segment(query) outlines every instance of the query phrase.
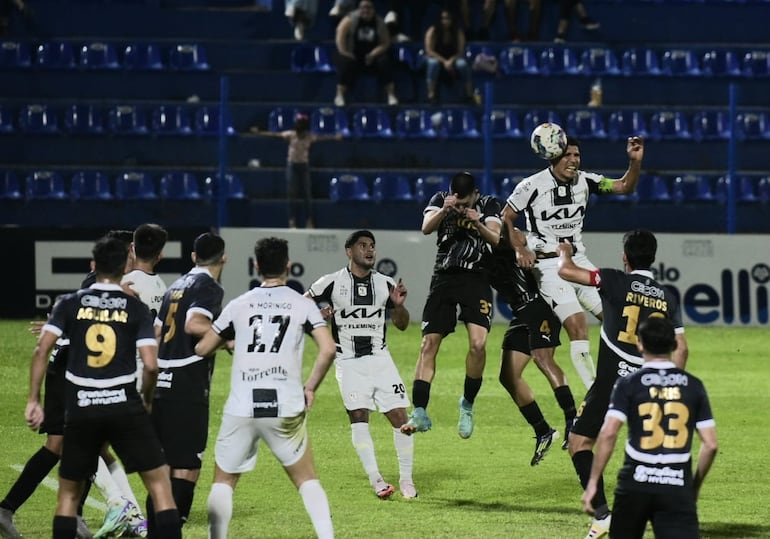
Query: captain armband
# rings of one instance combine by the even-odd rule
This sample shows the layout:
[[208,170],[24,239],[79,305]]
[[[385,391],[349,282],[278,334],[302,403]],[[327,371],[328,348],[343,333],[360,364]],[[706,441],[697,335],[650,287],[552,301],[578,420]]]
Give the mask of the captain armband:
[[593,270],[590,270],[590,285],[598,288],[601,284],[601,278],[600,271],[597,269]]

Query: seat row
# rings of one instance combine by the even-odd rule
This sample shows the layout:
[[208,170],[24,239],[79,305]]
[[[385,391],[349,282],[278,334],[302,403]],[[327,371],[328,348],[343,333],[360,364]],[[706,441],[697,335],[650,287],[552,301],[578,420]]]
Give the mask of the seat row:
[[[130,105],[117,105],[104,109],[98,106],[79,104],[66,106],[63,110],[58,107],[41,104],[32,104],[21,107],[17,112],[7,105],[0,105],[0,133],[10,133],[18,130],[27,133],[43,133],[100,134],[106,132],[117,134],[132,134],[217,135],[219,131],[220,108],[216,107],[200,106],[160,105],[148,109],[142,106]],[[235,133],[228,114],[226,132],[231,135]]]
[[[597,47],[582,50],[559,46],[542,48],[519,45],[501,48],[485,44],[472,44],[466,47],[465,57],[472,66],[479,59],[497,60],[500,72],[509,75],[529,74],[534,75],[567,74],[584,75],[721,76],[763,77],[770,76],[770,52],[763,50],[752,50],[741,52],[725,49],[715,49],[700,51],[679,48],[662,50],[647,48],[634,48],[616,52],[612,49]],[[335,72],[327,45],[300,45],[291,52],[291,69],[295,72]],[[392,47],[393,60],[413,70],[423,69],[425,61],[423,49],[416,50],[414,46],[399,44]]]
[[[489,118],[492,136],[500,138],[526,138],[539,123],[550,122],[563,126],[568,134],[584,139],[618,139],[636,135],[649,137],[655,140],[673,139],[716,140],[731,138],[730,113],[722,110],[713,110],[690,113],[675,111],[646,112],[628,109],[606,112],[595,109],[584,109],[567,112],[532,110],[523,113],[515,109],[498,109],[492,111]],[[310,112],[311,131],[320,134],[341,134],[345,136],[390,138],[395,136],[405,138],[475,138],[481,135],[484,117],[471,108],[423,109],[403,109],[394,113],[381,108],[362,108],[354,111],[350,118],[346,109],[323,107]],[[735,134],[741,140],[770,139],[770,113],[741,111],[735,117]],[[268,129],[275,132],[290,129],[298,110],[293,108],[279,107],[269,112]]]
[[[87,171],[75,172],[67,186],[62,173],[47,171],[33,171],[21,182],[12,171],[0,171],[0,200],[141,200],[195,200],[210,199],[218,195],[220,183],[218,175],[209,175],[201,182],[196,175],[186,172],[170,172],[162,175],[157,181],[147,172],[125,172],[112,179],[105,173],[96,171]],[[226,198],[235,199],[245,198],[243,185],[240,179],[232,174],[225,174]]]
[[0,68],[25,68],[68,69],[81,68],[86,69],[171,70],[208,70],[210,67],[207,61],[205,48],[201,44],[185,43],[161,47],[155,44],[145,43],[135,43],[119,46],[113,43],[100,41],[77,44],[67,41],[59,41],[43,42],[35,46],[19,41],[1,41],[0,46]]

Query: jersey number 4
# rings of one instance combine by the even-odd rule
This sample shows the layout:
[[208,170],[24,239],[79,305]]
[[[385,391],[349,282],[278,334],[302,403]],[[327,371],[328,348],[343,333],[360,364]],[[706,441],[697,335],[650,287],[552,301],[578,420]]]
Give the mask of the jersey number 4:
[[264,316],[260,314],[250,317],[249,322],[249,326],[253,328],[253,338],[252,343],[248,345],[247,350],[250,354],[251,352],[264,353],[266,346],[263,339],[266,324],[278,325],[274,332],[274,336],[269,351],[271,353],[276,353],[279,351],[291,319],[289,315],[280,315]]
[[662,404],[655,402],[648,402],[638,405],[638,412],[643,421],[643,428],[645,432],[640,441],[640,448],[644,450],[652,450],[662,447],[666,449],[681,449],[685,447],[688,441],[689,435],[687,424],[689,417],[689,408],[681,402],[667,401]]

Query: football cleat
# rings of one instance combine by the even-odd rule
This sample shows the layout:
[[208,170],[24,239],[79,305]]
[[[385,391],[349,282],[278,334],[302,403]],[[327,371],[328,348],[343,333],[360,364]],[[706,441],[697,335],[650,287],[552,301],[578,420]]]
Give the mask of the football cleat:
[[400,491],[403,498],[408,499],[416,498],[418,495],[416,488],[412,480],[400,480]]
[[551,429],[544,435],[536,437],[536,445],[534,453],[530,463],[531,466],[536,466],[545,456],[548,452],[552,444],[553,440],[557,439],[559,435],[558,431]]
[[84,520],[82,516],[78,515],[77,518],[76,539],[92,539],[94,536],[88,527]]
[[139,512],[138,508],[130,501],[123,498],[125,504],[112,506],[107,512],[102,527],[92,536],[96,539],[115,537],[120,537],[125,534],[133,532],[130,526],[131,519],[135,517]]
[[386,499],[390,497],[393,493],[395,489],[394,489],[393,485],[389,484],[381,477],[374,482],[373,488],[377,496],[381,499]]
[[461,438],[468,439],[472,434],[474,426],[472,404],[468,403],[464,397],[461,397],[459,401],[459,411],[460,413],[458,423],[458,433]]
[[611,517],[611,513],[609,513],[602,519],[594,519],[588,533],[584,539],[599,539],[604,537],[608,535],[610,529]]
[[428,416],[424,408],[420,407],[416,407],[410,414],[408,422],[400,427],[400,431],[404,434],[410,435],[415,432],[424,432],[430,430],[432,426],[432,422]]
[[13,519],[13,512],[4,508],[0,508],[0,537],[8,539],[18,539],[23,537],[21,533],[16,529]]

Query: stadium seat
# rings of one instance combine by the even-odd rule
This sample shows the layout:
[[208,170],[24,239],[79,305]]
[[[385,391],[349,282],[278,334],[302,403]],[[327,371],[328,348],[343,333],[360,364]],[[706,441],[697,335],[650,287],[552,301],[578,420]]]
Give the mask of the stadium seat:
[[379,176],[375,178],[372,191],[374,200],[378,203],[384,201],[398,201],[413,200],[414,198],[409,178],[403,175],[389,175]]
[[[742,175],[737,178],[737,190],[735,194],[736,202],[743,203],[755,203],[760,201],[756,191],[756,185],[758,182],[758,178]],[[715,197],[721,204],[727,201],[731,180],[729,174],[718,178],[715,185]]]
[[171,172],[162,176],[160,180],[160,187],[159,192],[161,199],[180,200],[197,200],[201,198],[200,188],[196,176],[190,173],[182,172]]
[[578,67],[576,57],[572,49],[566,47],[560,48],[549,47],[542,51],[540,58],[540,72],[545,75],[554,74],[573,74],[578,73]]
[[335,135],[340,134],[347,137],[350,133],[348,126],[347,114],[343,108],[322,107],[313,111],[310,117],[310,131],[316,134],[327,135]]
[[646,137],[648,134],[646,121],[643,113],[638,111],[626,110],[611,112],[608,122],[608,137],[613,140],[618,140],[633,136],[639,136]]
[[582,53],[580,62],[578,68],[579,73],[591,75],[614,75],[620,73],[616,56],[612,50],[608,48],[591,48],[586,50]]
[[656,175],[643,175],[638,181],[635,193],[636,200],[643,203],[650,202],[654,203],[670,201],[673,199],[667,183],[663,177]]
[[525,114],[522,124],[522,132],[524,137],[528,138],[534,129],[539,125],[543,123],[554,123],[561,126],[564,126],[560,116],[557,112],[551,111],[532,110]]
[[[477,128],[476,118],[472,110],[468,109],[448,109],[435,114],[440,115],[435,118],[440,118],[438,134],[445,137],[454,138],[478,138],[480,134]],[[431,118],[434,122],[433,114]]]
[[11,41],[0,42],[0,68],[6,69],[11,68],[25,68],[31,66],[31,55],[29,47],[26,43]]
[[299,113],[299,110],[295,108],[278,107],[270,111],[268,118],[268,131],[273,132],[279,132],[292,129],[294,124],[294,120]]
[[[219,136],[219,125],[220,111],[219,107],[204,107],[197,108],[195,115],[195,133],[199,135],[210,135]],[[235,135],[235,130],[232,124],[231,114],[227,111],[226,118],[225,132],[229,136]]]
[[650,135],[653,140],[690,139],[691,135],[686,118],[683,113],[679,112],[666,111],[652,114],[650,121]]
[[417,64],[416,65],[415,55],[410,46],[403,43],[394,43],[391,47],[393,61],[395,62],[395,65],[400,65],[411,71],[415,69]]
[[17,177],[12,171],[0,171],[0,199],[5,200],[18,200],[22,198],[19,182]]
[[535,54],[530,48],[523,46],[514,46],[503,49],[500,53],[499,58],[499,66],[501,71],[507,75],[530,74],[537,74],[539,71]]
[[450,187],[450,179],[448,175],[438,174],[434,174],[417,178],[415,186],[415,196],[417,200],[423,203],[427,202],[434,194],[440,191],[448,192]]
[[29,175],[26,179],[25,191],[27,200],[36,199],[62,200],[67,198],[64,188],[64,181],[59,173],[48,171],[36,171]]
[[149,174],[142,172],[125,172],[117,177],[115,183],[115,197],[119,199],[134,200],[149,200],[156,199],[157,195],[154,182],[152,178]]
[[64,112],[64,130],[70,133],[91,134],[103,133],[104,128],[102,111],[91,105],[80,105],[76,104],[67,107]]
[[680,49],[674,49],[665,51],[662,58],[662,73],[675,76],[680,75],[699,75],[701,74],[697,59],[694,52],[690,50]]
[[504,201],[510,196],[515,188],[524,178],[523,176],[507,176],[502,178],[499,184],[497,191],[500,199]]
[[242,182],[239,177],[233,174],[226,173],[224,177],[225,179],[224,183],[220,182],[220,178],[219,174],[208,176],[204,181],[204,195],[208,198],[213,198],[218,197],[220,185],[224,185],[225,189],[225,194],[227,199],[242,199],[246,198]]
[[623,53],[621,71],[626,75],[658,75],[661,73],[657,54],[654,50],[648,49],[629,49]]
[[710,202],[715,200],[714,194],[710,179],[702,175],[690,174],[676,177],[674,181],[673,192],[673,197],[676,203],[701,202]]
[[742,71],[745,76],[756,77],[762,77],[770,75],[770,54],[765,51],[749,51],[744,55]]
[[703,74],[709,76],[736,76],[741,74],[741,71],[738,58],[732,50],[713,50],[705,52],[702,59]]
[[182,106],[166,106],[162,105],[153,109],[152,113],[151,126],[153,133],[159,134],[178,135],[189,135],[193,133],[189,109]]
[[295,72],[313,72],[324,73],[333,72],[335,69],[329,58],[328,52],[324,46],[303,44],[298,46],[292,50],[291,57],[291,70]]
[[113,134],[132,135],[141,135],[147,133],[146,113],[144,109],[140,107],[131,105],[119,105],[111,108],[108,113],[108,121],[109,129]]
[[768,204],[770,201],[770,177],[764,177],[759,179],[756,190],[759,201],[763,204]]
[[69,42],[47,42],[40,44],[37,48],[35,59],[35,65],[44,68],[54,68],[69,69],[75,67],[75,58],[72,46]]
[[202,45],[194,44],[179,44],[172,47],[170,51],[169,62],[169,68],[176,70],[184,70],[188,71],[201,70],[208,70],[210,67],[207,61],[205,50]]
[[353,118],[353,135],[357,137],[372,137],[389,138],[393,136],[390,119],[386,111],[378,108],[361,108],[354,113]]
[[369,200],[370,196],[368,187],[363,177],[355,174],[343,174],[331,179],[329,187],[329,197],[333,202],[363,200]]
[[604,122],[600,114],[594,110],[580,110],[568,113],[565,129],[567,133],[580,139],[603,139],[607,137],[607,132],[605,131]]
[[79,64],[81,68],[98,69],[116,69],[120,67],[114,45],[103,42],[93,42],[82,46],[80,52],[80,60]]
[[58,123],[55,113],[49,109],[47,105],[33,104],[22,108],[19,115],[19,126],[22,131],[30,133],[54,133],[58,131]]
[[723,111],[703,111],[695,114],[693,118],[692,131],[693,139],[698,141],[703,140],[713,140],[728,139],[730,136],[730,131],[729,118],[727,113]]
[[751,112],[749,113],[739,113],[736,117],[736,136],[740,139],[744,140],[746,139],[750,140],[765,139],[770,138],[770,120],[767,113],[763,112]]
[[72,178],[70,190],[70,195],[73,200],[111,200],[113,197],[111,191],[109,178],[101,172],[86,171],[82,171],[75,174]]
[[493,110],[490,114],[490,119],[492,136],[496,138],[521,138],[522,134],[517,113],[513,110]]
[[436,132],[433,126],[430,112],[426,110],[410,109],[406,109],[397,113],[396,118],[396,133],[399,137],[408,138],[432,138],[436,136]]
[[14,114],[12,110],[7,106],[0,104],[0,133],[9,133],[15,130],[14,118]]
[[162,60],[160,48],[156,44],[142,43],[134,43],[126,46],[124,50],[123,68],[133,70],[161,70],[165,67]]

